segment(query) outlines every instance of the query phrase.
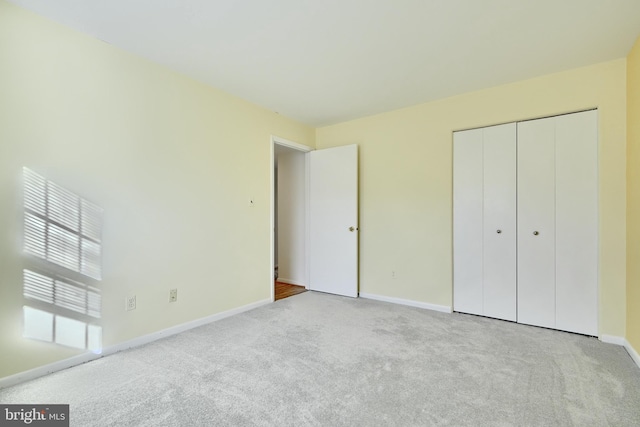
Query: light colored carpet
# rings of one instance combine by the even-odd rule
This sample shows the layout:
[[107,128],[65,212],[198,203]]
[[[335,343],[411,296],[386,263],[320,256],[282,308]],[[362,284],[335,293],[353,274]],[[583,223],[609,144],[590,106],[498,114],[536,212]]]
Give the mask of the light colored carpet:
[[0,391],[0,403],[70,403],[72,426],[436,426],[640,426],[640,370],[622,347],[606,344],[592,338],[467,315],[440,313],[373,301],[308,292],[215,323]]

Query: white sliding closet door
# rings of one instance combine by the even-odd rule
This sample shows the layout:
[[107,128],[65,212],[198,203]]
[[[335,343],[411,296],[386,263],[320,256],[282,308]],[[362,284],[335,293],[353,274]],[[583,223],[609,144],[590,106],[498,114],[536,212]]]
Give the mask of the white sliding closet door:
[[553,328],[555,324],[555,150],[555,118],[518,122],[518,208],[518,322],[528,324]]
[[503,125],[454,133],[454,310],[462,312],[516,321],[516,161],[516,124]]
[[484,250],[483,295],[484,315],[495,318],[516,321],[516,127],[515,123],[484,128],[484,175],[484,208],[484,229],[483,242]]
[[466,313],[482,315],[483,311],[483,164],[483,133],[482,129],[454,132],[453,154],[454,158],[453,193],[454,227],[453,236],[454,258],[454,310]]
[[454,311],[486,316],[594,336],[598,334],[598,221],[597,179],[598,145],[597,112],[595,110],[454,133],[453,201]]
[[597,144],[597,111],[577,113],[518,123],[518,322],[590,335],[597,335]]
[[598,259],[597,236],[597,110],[556,117],[556,325],[557,329],[591,335],[598,335],[597,318],[597,263]]

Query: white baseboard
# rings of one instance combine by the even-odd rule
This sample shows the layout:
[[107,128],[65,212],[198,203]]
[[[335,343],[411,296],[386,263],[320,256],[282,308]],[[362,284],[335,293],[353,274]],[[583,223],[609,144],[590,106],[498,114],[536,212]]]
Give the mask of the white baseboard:
[[306,285],[299,281],[283,278],[278,278],[277,281],[280,282],[287,284],[289,284],[298,286],[302,286],[306,288]]
[[374,294],[364,293],[359,293],[359,297],[363,298],[368,299],[386,302],[420,308],[435,311],[447,313],[452,313],[452,308],[449,306],[438,305],[421,302],[417,301],[398,298]]
[[45,375],[72,367],[112,354],[128,349],[136,347],[204,325],[238,314],[249,311],[272,302],[270,298],[260,301],[178,325],[149,334],[108,347],[103,349],[101,354],[90,353],[86,353],[12,375],[6,377],[0,378],[0,389],[31,380]]
[[601,335],[599,338],[601,342],[623,346],[624,346],[626,341],[624,337],[615,336],[609,335]]
[[639,369],[640,367],[640,355],[632,346],[626,339],[625,342],[624,346],[627,351],[638,367]]
[[195,320],[181,324],[162,330],[111,346],[103,350],[103,355],[113,354],[120,351],[139,346],[152,342],[165,337],[173,335],[229,317],[244,312],[254,309],[267,304],[271,303],[271,299],[266,299],[257,302]]
[[602,335],[599,339],[603,342],[618,345],[624,347],[632,359],[640,369],[640,355],[626,339],[618,336]]
[[59,371],[91,361],[102,357],[102,354],[88,353],[78,355],[49,364],[1,378],[0,379],[0,389],[1,389],[28,381]]

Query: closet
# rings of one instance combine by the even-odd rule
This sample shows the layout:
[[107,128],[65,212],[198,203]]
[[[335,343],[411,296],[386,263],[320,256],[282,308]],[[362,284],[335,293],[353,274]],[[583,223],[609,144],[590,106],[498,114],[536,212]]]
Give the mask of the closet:
[[462,131],[454,132],[453,152],[454,158],[453,195],[454,311],[469,313],[589,335],[597,335],[597,234],[597,110]]

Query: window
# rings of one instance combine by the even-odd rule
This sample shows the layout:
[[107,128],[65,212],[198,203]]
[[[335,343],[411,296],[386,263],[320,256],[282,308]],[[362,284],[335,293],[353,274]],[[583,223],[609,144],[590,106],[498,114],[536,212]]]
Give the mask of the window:
[[101,315],[101,293],[96,283],[102,278],[101,249],[102,209],[68,190],[46,179],[28,168],[24,168],[24,250],[29,268],[23,270],[23,294],[28,305],[24,307],[24,336],[68,346],[100,351],[102,328],[96,324]]

